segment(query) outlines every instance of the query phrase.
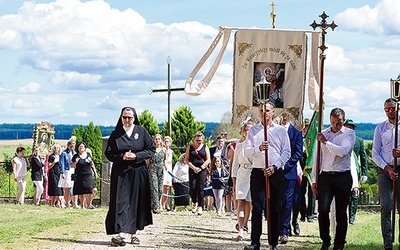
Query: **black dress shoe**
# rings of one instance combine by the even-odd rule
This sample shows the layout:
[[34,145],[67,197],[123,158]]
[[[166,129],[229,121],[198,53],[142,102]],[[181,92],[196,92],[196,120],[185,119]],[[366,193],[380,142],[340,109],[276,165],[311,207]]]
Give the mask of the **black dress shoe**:
[[332,244],[328,241],[326,241],[324,242],[323,243],[320,250],[328,250],[330,245]]
[[244,247],[244,250],[258,250],[261,248],[255,244],[251,245],[249,245]]
[[297,223],[293,225],[293,230],[295,235],[300,235],[300,228],[298,223]]

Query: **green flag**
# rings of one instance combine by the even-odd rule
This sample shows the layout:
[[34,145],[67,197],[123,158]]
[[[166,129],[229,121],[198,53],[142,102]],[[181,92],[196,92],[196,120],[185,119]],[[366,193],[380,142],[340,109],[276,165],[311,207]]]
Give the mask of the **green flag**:
[[304,174],[307,178],[311,185],[312,181],[312,169],[314,165],[315,156],[314,155],[316,152],[316,143],[317,145],[316,139],[318,131],[318,117],[319,113],[315,111],[311,119],[310,124],[304,139],[304,144],[306,155]]

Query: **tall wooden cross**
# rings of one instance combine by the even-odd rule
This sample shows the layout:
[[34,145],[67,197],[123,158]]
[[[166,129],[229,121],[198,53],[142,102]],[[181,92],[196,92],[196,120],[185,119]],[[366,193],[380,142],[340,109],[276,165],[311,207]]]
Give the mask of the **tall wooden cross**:
[[[327,28],[331,28],[333,32],[335,28],[338,27],[333,20],[331,24],[327,24],[326,20],[329,16],[324,12],[318,16],[322,18],[321,23],[317,24],[315,20],[310,26],[315,30],[318,26],[322,31],[322,41],[319,47],[321,51],[320,56],[320,66],[319,99],[318,130],[317,128],[319,134],[322,128],[323,106],[323,92],[324,70],[324,63],[326,56],[324,52],[327,48],[325,44],[325,36],[327,33]],[[318,188],[318,184],[320,169],[320,163],[321,156],[320,154],[321,150],[321,146],[320,141],[317,141],[317,150],[316,155],[317,153],[316,172],[316,185]]]
[[168,135],[171,136],[172,127],[171,122],[171,107],[170,102],[171,92],[176,91],[184,91],[184,88],[171,88],[171,64],[172,60],[170,56],[168,56],[166,62],[167,60],[168,70],[168,88],[166,89],[150,89],[150,94],[154,92],[167,92],[168,94]]

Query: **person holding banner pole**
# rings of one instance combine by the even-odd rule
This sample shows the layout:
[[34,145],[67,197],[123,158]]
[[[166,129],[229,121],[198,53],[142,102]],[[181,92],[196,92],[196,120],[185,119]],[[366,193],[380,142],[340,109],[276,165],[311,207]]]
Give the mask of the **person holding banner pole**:
[[[396,113],[398,114],[396,110],[397,100],[393,98],[387,98],[384,103],[384,110],[388,119],[385,121],[377,125],[375,129],[374,134],[372,153],[372,158],[379,168],[378,169],[378,182],[380,202],[381,212],[381,228],[384,246],[385,250],[389,250],[393,249],[393,233],[392,225],[394,225],[395,221],[391,219],[391,213],[394,205],[392,204],[393,198],[397,198],[397,208],[400,204],[400,186],[398,182],[398,174],[394,167],[395,159],[400,156],[400,149],[394,144],[395,140],[394,134],[397,128],[396,123]],[[394,193],[395,197],[392,197],[393,187],[393,183],[398,183]]]
[[[268,101],[264,103],[260,104],[258,108],[261,121],[250,128],[246,142],[245,152],[245,156],[252,161],[252,172],[250,178],[250,190],[253,205],[251,223],[251,245],[245,246],[244,249],[249,250],[256,250],[260,249],[260,239],[262,232],[262,216],[263,210],[266,214],[265,200],[266,202],[266,192],[270,191],[270,201],[269,206],[271,230],[268,233],[268,242],[272,249],[277,249],[279,233],[279,218],[280,206],[283,193],[283,167],[290,157],[290,144],[289,137],[284,127],[273,122],[274,110],[274,105]],[[266,141],[264,135],[264,127],[267,128],[268,140]],[[265,178],[269,178],[269,190],[267,190]],[[266,151],[268,155],[268,164],[266,167],[265,156]]]
[[[345,119],[345,113],[343,109],[339,108],[333,108],[330,114],[330,122],[331,126],[323,130],[317,134],[317,139],[321,144],[321,167],[318,173],[315,166],[313,170],[313,179],[312,190],[314,195],[318,197],[318,217],[320,237],[323,242],[321,250],[327,250],[331,244],[331,238],[329,232],[330,221],[329,216],[331,203],[334,198],[336,203],[336,231],[333,250],[343,249],[345,244],[348,225],[347,212],[347,208],[351,193],[352,184],[351,167],[351,155],[355,141],[355,132],[352,130],[343,126]],[[320,180],[316,183],[317,174]]]

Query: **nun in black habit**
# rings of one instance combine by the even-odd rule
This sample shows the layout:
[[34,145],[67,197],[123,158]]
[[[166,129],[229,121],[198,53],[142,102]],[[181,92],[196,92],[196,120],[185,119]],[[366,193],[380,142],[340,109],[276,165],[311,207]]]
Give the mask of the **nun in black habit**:
[[122,111],[115,129],[110,135],[105,153],[107,159],[113,163],[111,172],[110,199],[109,208],[105,222],[107,235],[118,234],[112,238],[110,243],[114,246],[125,246],[125,237],[130,237],[131,244],[140,244],[139,240],[135,235],[137,230],[143,230],[145,226],[152,224],[152,217],[150,201],[150,188],[148,170],[146,164],[146,160],[152,157],[156,151],[153,141],[148,132],[144,127],[140,126],[135,109],[130,107],[124,107]]

